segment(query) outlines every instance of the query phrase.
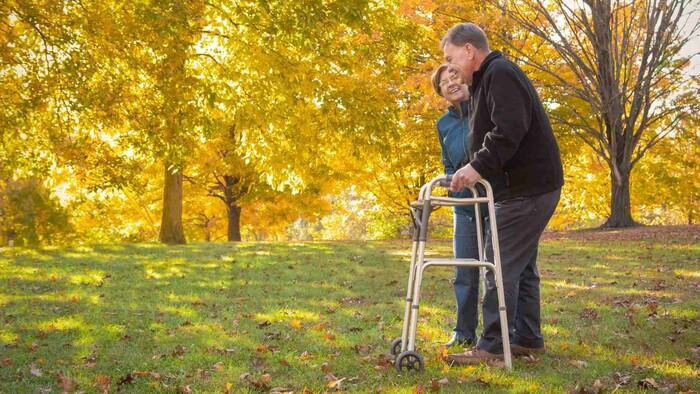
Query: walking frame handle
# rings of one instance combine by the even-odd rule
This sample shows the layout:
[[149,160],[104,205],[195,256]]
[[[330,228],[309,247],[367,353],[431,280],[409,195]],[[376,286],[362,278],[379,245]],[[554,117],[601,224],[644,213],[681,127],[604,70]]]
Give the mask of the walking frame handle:
[[[424,201],[430,198],[432,193],[432,189],[437,186],[448,188],[450,187],[453,176],[452,174],[445,174],[443,175],[439,175],[435,177],[430,181],[423,185],[420,191],[419,196],[419,201]],[[485,196],[492,196],[492,189],[489,183],[484,179],[477,180],[477,184],[481,184],[485,189]],[[471,187],[466,187],[471,191],[473,196],[478,196],[481,194],[477,191],[476,184]]]
[[449,188],[451,185],[451,183],[453,175],[451,174],[446,174],[445,177],[445,179],[441,180],[438,182],[438,186]]

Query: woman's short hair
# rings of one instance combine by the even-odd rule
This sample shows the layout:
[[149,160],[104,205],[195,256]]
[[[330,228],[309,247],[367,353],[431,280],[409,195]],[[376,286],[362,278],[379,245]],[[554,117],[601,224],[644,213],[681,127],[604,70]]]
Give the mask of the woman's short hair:
[[439,96],[443,97],[441,90],[440,83],[442,73],[448,68],[448,64],[441,64],[433,73],[431,77],[431,82],[433,87],[435,91]]
[[452,74],[455,74],[461,77],[462,74],[459,67],[454,64],[443,63],[435,70],[431,76],[431,84],[435,91],[439,96],[444,97],[441,91],[441,87],[440,85],[442,73],[446,71]]

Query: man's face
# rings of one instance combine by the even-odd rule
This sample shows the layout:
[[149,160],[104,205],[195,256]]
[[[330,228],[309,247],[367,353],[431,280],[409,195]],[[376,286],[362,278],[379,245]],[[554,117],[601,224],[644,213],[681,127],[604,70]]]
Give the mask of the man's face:
[[456,64],[462,71],[462,76],[467,85],[471,86],[472,82],[472,76],[474,71],[474,54],[473,47],[469,44],[460,46],[447,42],[443,48],[446,62],[450,64]]

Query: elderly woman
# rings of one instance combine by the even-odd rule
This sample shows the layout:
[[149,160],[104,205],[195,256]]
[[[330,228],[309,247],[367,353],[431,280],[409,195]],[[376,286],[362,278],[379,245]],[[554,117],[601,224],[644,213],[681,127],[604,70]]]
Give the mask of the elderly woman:
[[[469,131],[468,119],[469,101],[469,93],[458,69],[453,65],[443,64],[432,74],[431,81],[436,93],[450,102],[447,111],[437,122],[438,138],[441,148],[445,174],[453,174],[460,168],[469,162],[467,139]],[[456,273],[453,285],[457,303],[457,319],[452,338],[445,346],[465,346],[475,344],[477,340],[476,331],[478,318],[479,269],[475,267],[455,267]],[[473,206],[457,206],[453,208],[454,225],[453,250],[455,258],[479,258],[478,251],[475,215]],[[466,189],[461,192],[449,192],[450,197],[471,197],[471,192]],[[484,222],[489,219],[482,214]],[[486,222],[481,229],[487,229]],[[487,212],[484,208],[480,212]]]

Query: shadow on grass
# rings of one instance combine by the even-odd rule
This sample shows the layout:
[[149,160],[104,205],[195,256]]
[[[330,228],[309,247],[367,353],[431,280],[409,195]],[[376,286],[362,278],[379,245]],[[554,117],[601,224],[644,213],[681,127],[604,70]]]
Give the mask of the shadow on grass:
[[[118,389],[123,392],[157,392],[190,386],[198,392],[221,392],[230,384],[231,392],[267,391],[276,386],[299,392],[329,390],[329,383],[353,392],[410,391],[435,379],[449,378],[442,390],[511,391],[567,391],[579,384],[591,388],[597,379],[605,389],[634,389],[641,378],[654,377],[662,387],[699,389],[696,381],[698,370],[691,351],[697,344],[700,303],[698,289],[697,246],[602,242],[583,244],[578,241],[559,240],[542,243],[541,258],[544,330],[549,348],[547,355],[535,360],[518,360],[512,373],[488,367],[449,367],[441,359],[440,344],[446,339],[453,323],[453,296],[449,281],[451,269],[428,270],[424,281],[417,346],[426,360],[426,373],[415,376],[398,376],[387,358],[390,343],[401,331],[410,247],[409,242],[373,243],[362,242],[201,244],[171,247],[153,244],[103,245],[47,250],[5,250],[0,260],[0,366],[0,391],[21,392]],[[435,241],[433,252],[449,255],[449,242]]]

